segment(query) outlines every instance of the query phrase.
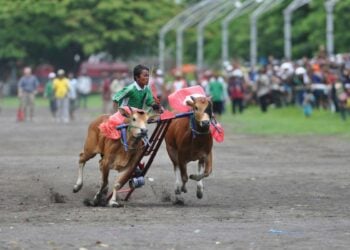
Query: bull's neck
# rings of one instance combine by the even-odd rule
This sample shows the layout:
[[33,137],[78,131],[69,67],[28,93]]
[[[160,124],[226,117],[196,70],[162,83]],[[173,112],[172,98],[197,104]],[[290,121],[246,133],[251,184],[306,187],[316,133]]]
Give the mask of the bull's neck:
[[199,123],[195,118],[193,114],[190,118],[190,128],[192,132],[192,137],[194,138],[198,136],[208,135],[210,132],[209,126],[206,128],[201,127]]
[[134,150],[140,149],[142,147],[138,145],[141,140],[141,137],[135,137],[130,134],[132,133],[127,133],[126,140],[125,142],[123,139],[121,141],[124,146],[125,151]]

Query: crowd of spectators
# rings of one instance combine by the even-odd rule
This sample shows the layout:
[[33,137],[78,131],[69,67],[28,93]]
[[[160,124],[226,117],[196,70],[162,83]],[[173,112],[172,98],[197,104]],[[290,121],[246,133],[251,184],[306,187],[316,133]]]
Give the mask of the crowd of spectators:
[[[262,112],[266,113],[270,107],[281,108],[292,105],[302,108],[304,116],[311,117],[314,109],[322,109],[339,113],[342,119],[346,120],[350,113],[350,54],[343,54],[328,58],[322,49],[316,56],[310,59],[306,57],[296,61],[279,61],[270,56],[264,65],[254,68],[244,67],[239,62],[224,63],[222,71],[206,70],[189,81],[184,73],[180,71],[175,71],[168,77],[159,69],[155,69],[151,74],[149,85],[154,95],[165,108],[167,104],[167,96],[171,93],[182,88],[195,85],[201,85],[207,94],[212,97],[214,112],[218,117],[225,112],[230,112],[234,114],[240,114],[251,105],[258,105]],[[45,88],[44,97],[48,98],[51,113],[54,119],[61,122],[67,122],[74,119],[74,112],[77,107],[87,108],[87,98],[91,91],[91,79],[84,72],[76,79],[71,72],[66,79],[64,70],[60,70],[56,73],[51,72]],[[117,92],[132,82],[127,73],[117,73],[110,75],[106,73],[102,75],[101,90],[103,105],[102,113],[112,113],[111,97]],[[33,119],[34,111],[33,102],[37,85],[37,79],[31,73],[27,67],[18,85],[18,91],[20,99],[20,107],[26,114],[29,119]]]
[[[205,71],[193,84],[198,84],[202,86],[208,95],[212,96],[214,102],[222,102],[216,112],[219,116],[224,111],[225,103],[230,102],[231,109],[232,114],[243,113],[244,110],[251,105],[258,105],[263,113],[267,112],[269,107],[282,108],[288,106],[296,106],[302,108],[305,116],[310,117],[314,109],[322,109],[339,113],[341,118],[345,120],[350,113],[350,54],[338,55],[334,57],[327,57],[323,51],[320,51],[316,57],[310,59],[306,57],[296,61],[278,61],[271,56],[266,64],[256,68],[252,68],[241,66],[238,62],[228,63],[224,63],[224,71],[219,74],[209,70]],[[222,88],[216,83],[221,82]],[[179,82],[178,77],[175,82]]]

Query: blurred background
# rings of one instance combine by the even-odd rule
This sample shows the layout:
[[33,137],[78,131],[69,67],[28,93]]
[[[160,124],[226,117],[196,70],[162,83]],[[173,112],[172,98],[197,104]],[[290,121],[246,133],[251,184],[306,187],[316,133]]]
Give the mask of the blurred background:
[[[243,129],[247,130],[249,117],[259,117],[263,114],[274,123],[275,119],[267,115],[279,117],[287,114],[294,120],[300,119],[301,127],[307,127],[305,119],[311,120],[312,131],[317,131],[316,127],[327,127],[316,122],[325,122],[334,119],[341,123],[335,131],[345,131],[350,108],[350,35],[348,31],[350,0],[201,0],[162,0],[156,1],[136,0],[132,1],[124,0],[0,0],[0,64],[1,108],[17,106],[18,83],[22,76],[24,68],[30,67],[39,84],[36,91],[36,106],[47,106],[45,88],[50,80],[49,74],[63,69],[66,77],[74,81],[88,82],[87,93],[77,87],[77,110],[80,105],[79,97],[91,98],[90,105],[101,107],[103,112],[109,112],[110,100],[114,93],[132,82],[132,68],[138,64],[145,64],[151,71],[150,85],[155,85],[163,105],[167,107],[166,96],[179,88],[200,84],[213,100],[222,104],[223,109],[215,115],[220,119],[233,119],[237,124],[244,123]],[[259,125],[250,129],[259,130]],[[292,129],[299,131],[299,127]]]

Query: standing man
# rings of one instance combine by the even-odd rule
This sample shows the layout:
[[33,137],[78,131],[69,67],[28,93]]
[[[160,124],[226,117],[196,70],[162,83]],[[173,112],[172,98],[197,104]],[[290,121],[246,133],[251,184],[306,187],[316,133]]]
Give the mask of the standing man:
[[102,112],[105,114],[109,114],[111,110],[111,82],[109,77],[108,72],[104,71],[106,72],[102,72],[102,78],[103,76],[102,85],[102,95],[103,107]]
[[258,78],[257,76],[256,84],[257,90],[256,89],[258,100],[259,100],[259,104],[262,112],[265,113],[267,112],[269,103],[271,86],[271,82],[269,76],[268,76],[266,71],[266,67],[264,67],[259,70]]
[[215,75],[210,79],[208,88],[209,90],[209,95],[211,96],[213,103],[213,110],[214,114],[218,116],[219,119],[222,114],[224,109],[225,93],[225,89],[226,89],[223,82],[220,81],[218,76],[217,74],[213,74]]
[[153,77],[150,79],[150,83],[149,85],[151,89],[153,94],[159,101],[163,107],[165,107],[167,102],[166,87],[165,89],[164,78],[163,73],[161,69],[157,69],[155,72],[155,77]]
[[77,85],[79,96],[79,108],[81,104],[81,101],[83,101],[83,106],[86,110],[87,106],[87,99],[92,89],[92,81],[90,77],[88,76],[86,71],[82,71],[82,76],[81,74],[78,78],[78,85]]
[[53,118],[54,120],[56,117],[56,113],[57,109],[55,96],[53,86],[53,82],[56,76],[57,75],[53,72],[50,72],[48,76],[48,81],[45,86],[44,94],[45,95],[43,96],[49,100],[50,111]]
[[65,77],[65,73],[63,69],[59,69],[57,73],[57,78],[54,80],[53,85],[57,106],[57,122],[61,122],[68,123],[69,121],[69,101],[68,97],[69,89],[69,80]]
[[39,85],[39,82],[36,76],[32,75],[32,71],[30,67],[26,67],[23,71],[23,75],[19,81],[18,84],[18,96],[20,100],[20,103],[19,112],[25,116],[19,115],[18,117],[18,121],[24,120],[22,118],[26,119],[28,115],[27,109],[29,109],[29,120],[33,122],[34,112],[34,106],[35,96],[37,92],[37,89]]
[[70,120],[74,120],[75,117],[74,114],[77,107],[77,80],[74,76],[74,74],[75,73],[71,72],[68,74],[69,82],[69,90],[68,94],[69,102],[69,112]]

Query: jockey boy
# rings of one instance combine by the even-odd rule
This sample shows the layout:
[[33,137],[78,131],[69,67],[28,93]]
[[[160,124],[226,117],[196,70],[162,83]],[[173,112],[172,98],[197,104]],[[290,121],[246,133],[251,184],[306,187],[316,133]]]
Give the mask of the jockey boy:
[[[125,87],[113,96],[113,105],[116,112],[118,107],[130,107],[140,109],[144,109],[151,106],[153,110],[160,112],[161,110],[159,103],[156,102],[148,85],[149,79],[149,69],[145,66],[141,65],[137,65],[134,69],[133,73],[135,81],[131,84]],[[100,124],[99,128],[103,135],[108,138],[115,139],[120,139],[120,132],[115,129],[115,127],[123,123],[125,119],[119,111],[109,117],[106,121]]]
[[149,68],[142,65],[138,65],[134,68],[133,73],[134,79],[135,81],[131,84],[125,87],[120,91],[115,94],[113,98],[113,104],[115,111],[118,107],[127,106],[134,107],[139,109],[143,109],[147,107],[151,107],[158,112],[160,108],[159,103],[156,102],[148,85],[149,79]]

